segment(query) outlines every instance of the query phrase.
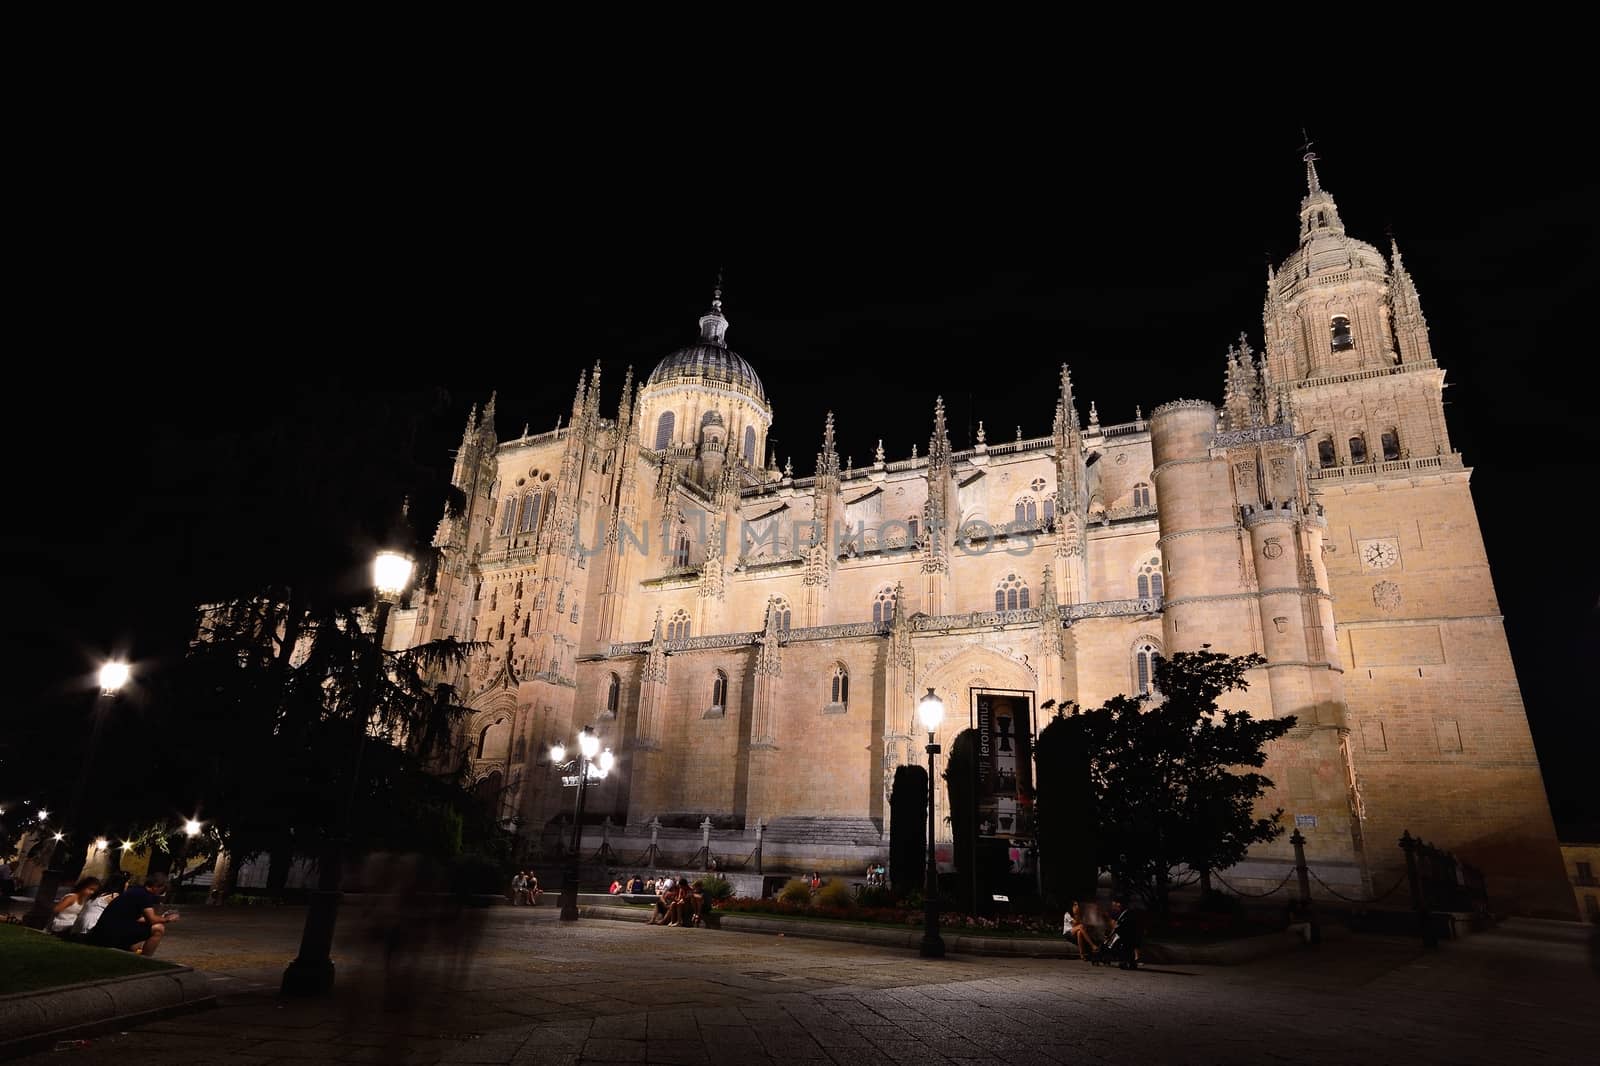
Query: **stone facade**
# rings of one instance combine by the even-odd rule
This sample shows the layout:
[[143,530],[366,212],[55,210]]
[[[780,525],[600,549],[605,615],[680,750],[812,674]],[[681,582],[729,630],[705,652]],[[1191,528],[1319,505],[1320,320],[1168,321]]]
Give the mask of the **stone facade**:
[[[1484,868],[1501,903],[1524,910],[1571,913],[1568,889],[1469,490],[1470,470],[1450,445],[1442,408],[1443,371],[1433,358],[1417,291],[1401,259],[1348,236],[1309,156],[1299,249],[1268,275],[1261,355],[1243,339],[1227,355],[1221,404],[1179,399],[1132,423],[1102,426],[1092,404],[1086,425],[1064,367],[1050,436],[952,447],[937,403],[925,454],[841,470],[829,415],[811,477],[763,454],[774,411],[751,365],[729,349],[719,292],[694,344],[668,356],[644,384],[624,380],[619,405],[602,413],[600,368],[580,376],[568,423],[555,431],[499,440],[492,401],[467,422],[454,473],[467,505],[439,525],[437,590],[394,619],[400,644],[450,635],[489,644],[454,681],[474,709],[459,740],[492,802],[521,826],[541,827],[571,807],[546,750],[591,723],[618,757],[618,770],[590,790],[589,809],[635,829],[652,820],[746,829],[789,817],[883,824],[894,767],[923,757],[913,703],[930,686],[948,705],[941,744],[968,725],[971,688],[1019,689],[1087,705],[1141,689],[1150,654],[1205,645],[1269,659],[1240,703],[1258,715],[1297,716],[1298,726],[1271,752],[1272,804],[1307,835],[1322,878],[1358,896],[1401,870],[1397,839],[1406,828]],[[1290,850],[1282,841],[1251,857],[1277,870]]]
[[1561,850],[1566,872],[1572,884],[1580,917],[1588,921],[1600,923],[1600,843],[1562,843]]

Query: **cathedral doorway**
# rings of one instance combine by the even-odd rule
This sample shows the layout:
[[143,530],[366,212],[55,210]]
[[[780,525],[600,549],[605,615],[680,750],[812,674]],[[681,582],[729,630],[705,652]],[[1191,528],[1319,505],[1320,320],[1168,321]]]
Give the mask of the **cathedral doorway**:
[[494,770],[481,779],[475,786],[473,791],[476,799],[489,816],[496,819],[500,817],[500,810],[504,788],[504,778],[500,770]]
[[[942,776],[951,743],[957,734],[973,725],[972,689],[999,689],[1036,693],[1038,681],[1030,655],[1008,648],[969,647],[944,650],[917,648],[916,653],[919,680],[915,686],[918,700],[931,686],[945,705],[945,716],[935,739],[942,749],[935,767],[935,812],[937,840],[947,842],[952,838],[948,820],[948,799]],[[924,748],[928,736],[913,720],[907,729],[912,739],[904,760],[926,766]]]

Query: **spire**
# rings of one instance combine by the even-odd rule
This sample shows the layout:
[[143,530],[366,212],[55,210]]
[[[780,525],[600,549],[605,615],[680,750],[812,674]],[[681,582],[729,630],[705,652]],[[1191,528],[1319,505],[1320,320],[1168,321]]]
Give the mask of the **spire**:
[[631,428],[633,408],[632,402],[633,396],[633,369],[630,363],[626,370],[621,399],[619,404],[618,423],[619,431],[625,433]]
[[945,408],[941,396],[936,398],[934,418],[934,426],[929,445],[928,456],[930,467],[949,465],[951,451],[947,428]]
[[1061,368],[1057,410],[1058,417],[1070,419],[1056,431],[1063,435],[1069,430],[1078,430],[1080,426],[1075,404],[1075,399],[1069,366],[1063,363]]
[[1311,150],[1313,142],[1307,137],[1302,147],[1304,151],[1302,158],[1306,167],[1307,195],[1302,199],[1301,214],[1301,239],[1303,243],[1314,236],[1326,232],[1342,236],[1344,231],[1337,207],[1331,194],[1321,186],[1315,164],[1319,157]]
[[725,346],[725,336],[728,325],[728,321],[722,311],[722,269],[719,267],[710,310],[699,319],[700,336],[703,342],[719,346]]
[[817,454],[816,475],[819,480],[837,476],[839,472],[839,459],[837,455],[833,412],[829,410],[826,416],[822,450]]
[[467,420],[463,435],[463,448],[467,445],[475,438],[478,422],[478,409],[476,403],[473,403]]
[[1315,162],[1318,157],[1312,149],[1314,143],[1303,126],[1302,131],[1303,143],[1302,148],[1304,153],[1302,157],[1307,169],[1308,193],[1316,193],[1321,191],[1319,180],[1315,167]]
[[478,439],[492,449],[497,440],[496,433],[496,403],[497,393],[492,391],[489,400],[484,408],[477,427]]
[[1099,432],[1100,428],[1099,418],[1096,403],[1091,400],[1088,425],[1088,429],[1091,433],[1095,433]]
[[586,396],[586,382],[587,376],[585,372],[580,370],[578,376],[577,384],[573,403],[571,424],[575,424],[583,412]]

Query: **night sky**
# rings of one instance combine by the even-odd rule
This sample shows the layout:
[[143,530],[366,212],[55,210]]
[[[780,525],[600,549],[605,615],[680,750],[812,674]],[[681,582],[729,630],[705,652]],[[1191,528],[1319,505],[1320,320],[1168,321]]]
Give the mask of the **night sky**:
[[[1259,348],[1265,264],[1293,250],[1304,184],[1299,125],[1307,121],[1348,232],[1385,250],[1391,226],[1418,286],[1442,366],[1452,441],[1465,457],[1556,817],[1568,833],[1600,838],[1600,802],[1587,774],[1600,743],[1589,664],[1597,659],[1597,582],[1582,530],[1597,439],[1589,312],[1596,283],[1594,186],[1564,155],[1561,130],[1526,117],[1498,125],[1464,113],[1413,114],[1403,128],[1374,130],[1364,116],[1307,116],[1276,126],[1195,115],[1157,136],[1092,119],[1006,127],[977,120],[803,127],[789,139],[749,144],[736,129],[605,140],[553,119],[512,152],[469,143],[441,127],[358,136],[269,134],[270,152],[248,137],[219,135],[204,168],[173,165],[178,129],[152,131],[136,178],[109,186],[85,174],[62,175],[75,207],[37,263],[32,388],[12,391],[9,451],[17,474],[5,537],[15,596],[6,642],[20,701],[9,713],[83,714],[82,680],[96,657],[114,648],[157,666],[180,658],[195,602],[244,591],[291,568],[357,584],[357,562],[378,523],[297,522],[306,502],[408,491],[423,539],[431,534],[467,408],[498,388],[501,437],[551,428],[568,410],[578,370],[601,360],[612,412],[627,364],[640,374],[693,336],[721,266],[730,345],[757,368],[776,411],[771,446],[809,475],[827,409],[835,411],[841,453],[865,465],[880,437],[891,460],[926,448],[935,394],[944,394],[957,449],[983,419],[991,443],[1049,432],[1059,363],[1070,362],[1084,417],[1093,398],[1106,425],[1180,396],[1220,400],[1224,350],[1243,330]],[[416,409],[429,416],[413,428],[389,416]]]

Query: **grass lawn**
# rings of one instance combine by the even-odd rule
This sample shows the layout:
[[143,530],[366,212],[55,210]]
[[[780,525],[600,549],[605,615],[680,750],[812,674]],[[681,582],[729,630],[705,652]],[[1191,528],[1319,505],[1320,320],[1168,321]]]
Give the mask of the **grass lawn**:
[[149,960],[120,950],[71,943],[19,925],[0,925],[0,994],[24,992],[93,980],[118,977],[172,968],[172,964],[154,959]]

